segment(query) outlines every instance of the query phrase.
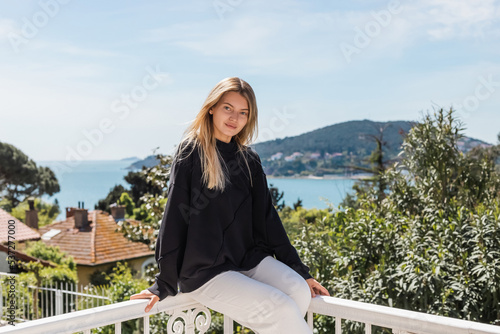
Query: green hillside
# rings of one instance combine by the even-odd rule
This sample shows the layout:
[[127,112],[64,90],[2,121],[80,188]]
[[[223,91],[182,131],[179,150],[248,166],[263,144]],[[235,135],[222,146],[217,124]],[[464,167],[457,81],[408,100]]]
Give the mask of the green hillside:
[[394,155],[398,153],[403,138],[402,134],[407,133],[413,123],[406,121],[376,122],[368,120],[362,120],[360,121],[351,121],[335,124],[296,136],[283,138],[256,144],[253,146],[262,158],[268,158],[273,154],[277,152],[283,152],[284,155],[289,155],[295,152],[318,152],[323,155],[325,152],[332,153],[338,152],[339,153],[368,154],[375,148],[375,144],[369,137],[369,135],[377,135],[381,129],[384,129],[384,139],[387,143],[388,153]]
[[[379,136],[383,131],[384,150],[386,160],[396,159],[399,152],[405,134],[411,129],[413,122],[403,121],[378,122],[367,120],[360,120],[335,124],[296,136],[268,141],[252,145],[261,157],[267,175],[278,176],[322,176],[326,174],[335,174],[356,173],[349,166],[360,166],[369,167],[368,158],[376,146],[373,136]],[[464,138],[461,149],[465,152],[478,145],[488,146],[489,144],[470,138]]]

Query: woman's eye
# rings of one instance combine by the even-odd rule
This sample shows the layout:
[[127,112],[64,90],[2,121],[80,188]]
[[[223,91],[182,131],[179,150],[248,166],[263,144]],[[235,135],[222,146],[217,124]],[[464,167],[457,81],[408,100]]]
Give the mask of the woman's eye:
[[245,116],[247,113],[245,112],[241,112],[241,114]]
[[230,107],[226,106],[223,108],[227,111],[230,111]]

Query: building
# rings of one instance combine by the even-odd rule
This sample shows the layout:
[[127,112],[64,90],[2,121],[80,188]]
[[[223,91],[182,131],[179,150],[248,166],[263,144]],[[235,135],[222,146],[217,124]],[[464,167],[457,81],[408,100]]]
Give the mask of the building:
[[113,216],[101,210],[90,211],[86,209],[66,208],[66,219],[40,228],[41,240],[48,245],[56,246],[73,257],[77,265],[79,284],[86,285],[90,282],[90,276],[96,271],[105,271],[120,261],[128,262],[130,268],[142,273],[148,265],[155,264],[154,253],[147,244],[131,241],[118,231],[118,226]]
[[[30,240],[39,240],[41,236],[37,230],[27,225],[11,215],[6,211],[0,208],[0,245],[4,245],[0,249],[0,272],[10,272],[10,267],[7,259],[9,251],[9,241],[15,243],[11,245],[10,250],[15,252],[16,259],[21,259],[23,254],[17,253],[20,244]],[[17,249],[12,249],[13,246]]]

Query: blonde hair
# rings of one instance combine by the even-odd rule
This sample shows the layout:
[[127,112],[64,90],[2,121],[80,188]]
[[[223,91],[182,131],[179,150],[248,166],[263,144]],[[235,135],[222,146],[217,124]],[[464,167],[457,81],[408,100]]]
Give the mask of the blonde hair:
[[[242,95],[247,101],[249,110],[247,123],[239,133],[233,137],[238,147],[237,154],[241,154],[251,176],[250,168],[244,152],[249,148],[246,146],[252,143],[257,134],[258,124],[258,113],[255,95],[253,90],[247,82],[237,77],[231,77],[222,80],[211,90],[201,109],[184,133],[183,137],[176,153],[174,159],[181,159],[181,155],[185,157],[192,153],[193,150],[197,148],[200,154],[202,171],[202,183],[208,186],[206,188],[224,191],[227,179],[228,167],[222,165],[223,159],[221,158],[216,145],[216,140],[212,115],[209,114],[209,110],[216,105],[225,93],[230,92],[236,92]],[[190,152],[186,155],[182,153],[187,146],[191,146]],[[250,177],[251,184],[253,185]]]

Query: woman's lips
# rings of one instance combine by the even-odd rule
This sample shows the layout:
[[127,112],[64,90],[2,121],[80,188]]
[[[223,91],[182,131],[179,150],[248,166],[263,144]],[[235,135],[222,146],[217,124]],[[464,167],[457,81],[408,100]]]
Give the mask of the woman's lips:
[[225,125],[233,129],[236,129],[236,126],[233,126],[229,124],[227,124]]

